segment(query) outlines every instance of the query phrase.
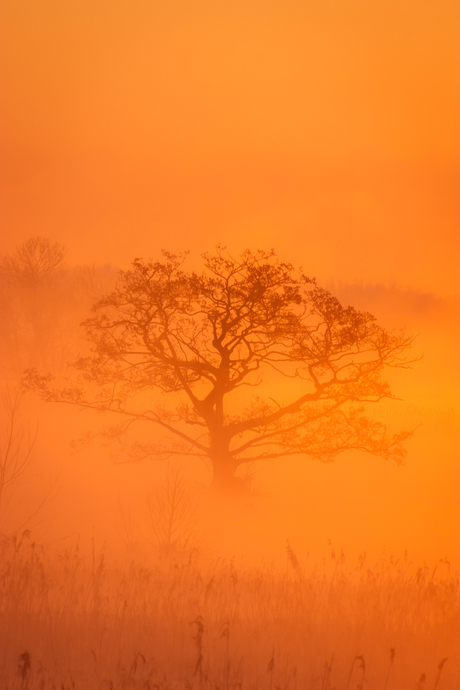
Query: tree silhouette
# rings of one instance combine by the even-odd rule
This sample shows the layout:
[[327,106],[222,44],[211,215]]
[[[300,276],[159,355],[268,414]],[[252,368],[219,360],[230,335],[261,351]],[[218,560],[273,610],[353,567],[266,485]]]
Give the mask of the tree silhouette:
[[49,365],[50,334],[54,332],[56,323],[56,314],[54,310],[50,310],[51,296],[56,294],[56,279],[64,260],[66,251],[65,247],[44,237],[31,237],[18,247],[14,253],[0,256],[0,300],[5,319],[8,325],[4,337],[8,339],[7,349],[12,350],[16,358],[20,360],[20,352],[26,348],[29,366],[40,366],[44,367]]
[[15,388],[11,388],[7,385],[1,389],[0,394],[0,541],[5,538],[9,539],[22,532],[24,537],[40,515],[51,497],[55,486],[55,481],[51,482],[43,494],[39,495],[35,490],[32,506],[25,500],[21,483],[24,475],[28,473],[33,462],[34,451],[38,433],[38,426],[34,429],[23,419],[22,412],[23,392]]
[[83,323],[92,346],[92,355],[79,359],[74,365],[81,373],[79,380],[66,389],[53,388],[51,378],[30,370],[25,377],[29,387],[38,389],[46,400],[63,402],[118,414],[123,422],[105,432],[109,436],[123,433],[136,421],[150,422],[156,431],[151,442],[132,444],[129,452],[132,459],[143,457],[194,456],[211,461],[214,484],[234,488],[242,481],[234,476],[238,467],[251,461],[302,455],[329,461],[345,450],[356,449],[401,463],[405,452],[401,444],[411,433],[388,434],[385,425],[365,414],[364,405],[394,397],[381,372],[388,367],[409,367],[406,352],[414,339],[401,332],[388,332],[378,325],[371,314],[342,306],[336,298],[287,263],[280,262],[273,251],[246,251],[238,258],[231,257],[221,245],[214,255],[205,253],[203,273],[185,272],[183,266],[186,256],[163,252],[163,261],[135,259],[129,271],[121,271],[117,290],[99,300],[93,308],[95,315]]
[[0,263],[2,272],[10,277],[15,279],[35,290],[37,283],[42,282],[51,276],[64,261],[66,251],[65,247],[44,237],[31,237],[18,248],[12,256],[8,254],[2,257]]

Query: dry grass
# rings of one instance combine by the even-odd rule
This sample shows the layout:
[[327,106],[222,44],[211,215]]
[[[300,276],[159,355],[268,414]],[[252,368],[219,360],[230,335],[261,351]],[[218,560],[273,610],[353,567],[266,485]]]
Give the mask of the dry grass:
[[287,551],[287,569],[283,574],[269,567],[238,572],[231,562],[200,562],[197,556],[157,559],[148,564],[108,565],[102,552],[83,559],[77,547],[54,555],[32,543],[27,533],[21,540],[5,539],[1,545],[0,588],[0,689],[49,689],[191,689],[348,690],[359,688],[382,690],[411,690],[415,688],[449,690],[460,687],[459,581],[444,560],[434,569],[414,568],[410,563],[385,560],[370,568],[363,556],[355,569],[347,570],[343,558],[332,553],[327,563],[305,572],[289,544]]

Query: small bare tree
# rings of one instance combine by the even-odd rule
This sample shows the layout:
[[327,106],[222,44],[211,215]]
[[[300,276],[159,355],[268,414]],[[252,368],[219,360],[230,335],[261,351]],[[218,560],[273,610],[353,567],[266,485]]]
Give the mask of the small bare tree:
[[[17,497],[17,482],[30,465],[31,460],[38,431],[33,432],[21,422],[20,408],[22,393],[12,393],[8,387],[2,398],[2,405],[4,413],[4,422],[0,432],[0,532],[4,534],[9,526],[11,532],[11,515],[15,507],[14,501]],[[30,514],[21,516],[13,532],[17,532],[27,526],[30,521],[38,511],[42,504]]]
[[147,501],[148,505],[148,526],[155,536],[161,554],[169,555],[187,547],[192,533],[196,515],[197,506],[193,499],[192,491],[183,478],[179,465],[169,462],[165,483],[155,492],[150,494]]

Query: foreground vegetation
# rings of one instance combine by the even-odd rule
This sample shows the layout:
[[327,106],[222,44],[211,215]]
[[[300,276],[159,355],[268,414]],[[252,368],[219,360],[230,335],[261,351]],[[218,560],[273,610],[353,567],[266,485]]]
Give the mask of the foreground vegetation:
[[331,552],[325,563],[305,572],[288,544],[285,572],[268,567],[249,570],[237,569],[231,561],[207,562],[197,553],[174,557],[153,558],[150,563],[109,564],[103,552],[83,557],[77,547],[53,554],[34,544],[27,532],[19,539],[4,539],[1,545],[0,576],[0,688],[119,689],[283,689],[349,690],[356,688],[399,690],[415,688],[447,690],[460,687],[460,670],[456,656],[460,647],[460,580],[443,560],[434,569],[386,559],[371,567],[363,556],[355,568],[346,568],[344,556]]

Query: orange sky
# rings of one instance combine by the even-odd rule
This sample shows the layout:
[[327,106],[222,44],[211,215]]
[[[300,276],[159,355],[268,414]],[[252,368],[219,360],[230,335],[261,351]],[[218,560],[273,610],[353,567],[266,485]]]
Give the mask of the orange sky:
[[275,246],[285,259],[301,263],[308,273],[329,279],[391,282],[446,294],[458,293],[458,130],[457,14],[455,1],[388,0],[376,3],[353,0],[232,1],[120,0],[5,0],[2,4],[6,108],[2,108],[3,149],[6,160],[6,232],[0,250],[11,250],[30,235],[45,235],[68,245],[70,262],[110,262],[121,265],[138,255],[155,255],[160,248],[207,250],[220,241],[237,250],[246,246]]
[[[0,242],[0,253],[13,250],[29,236],[42,235],[67,245],[69,263],[110,263],[124,267],[136,256],[157,256],[160,249],[206,251],[221,241],[234,252],[244,248],[276,248],[282,259],[298,264],[321,281],[389,283],[446,296],[459,295],[460,238],[459,225],[459,136],[458,9],[454,0],[62,0],[2,0],[3,105],[0,112],[2,138],[4,229]],[[379,525],[382,544],[393,533],[397,549],[415,543],[435,556],[450,552],[458,541],[458,437],[444,436],[441,421],[410,442],[407,468],[399,469],[367,456],[364,474],[346,459],[331,470],[307,462],[300,481],[273,464],[264,480],[292,512],[292,521],[271,526],[270,536],[279,531],[279,553],[284,553],[286,535],[292,538],[319,516],[321,539],[333,536],[329,523],[340,515],[337,537],[345,545],[357,529],[356,544],[367,543]],[[408,405],[433,408],[457,404],[458,386],[454,340],[432,323],[436,344],[422,333],[417,352],[425,351],[425,362],[407,374]],[[311,493],[303,524],[294,508],[305,512],[305,485]],[[68,447],[70,430],[55,456],[58,463]],[[108,486],[113,468],[106,464],[103,487]],[[88,476],[95,475],[92,455],[88,455]],[[83,497],[88,490],[87,475],[81,482]],[[79,458],[68,462],[83,473]],[[151,469],[132,469],[135,478]]]

